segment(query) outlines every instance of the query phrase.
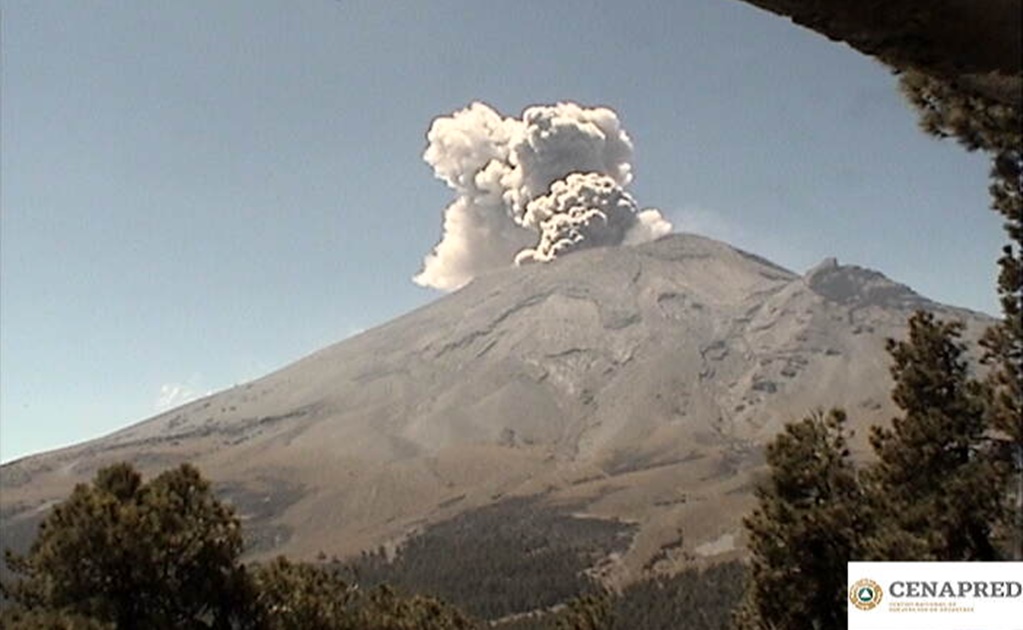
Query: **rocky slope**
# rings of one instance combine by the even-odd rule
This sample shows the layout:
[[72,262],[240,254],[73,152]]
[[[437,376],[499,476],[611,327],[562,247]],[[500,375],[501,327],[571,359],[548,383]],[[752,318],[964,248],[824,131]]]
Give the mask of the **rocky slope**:
[[592,515],[633,522],[637,532],[628,551],[603,566],[609,577],[626,577],[650,569],[672,569],[683,561],[732,553],[741,542],[739,519],[752,503],[751,483],[762,469],[761,446],[785,423],[821,406],[843,405],[858,428],[884,421],[892,414],[884,339],[901,336],[912,309],[924,308],[967,321],[969,337],[991,322],[982,315],[935,304],[876,272],[827,260],[803,277],[718,241],[677,234],[643,246],[585,250],[552,263],[497,272],[401,318],[320,351],[263,378],[204,398],[101,439],[12,462],[0,468],[0,510],[6,544],[23,545],[46,508],[106,463],[127,459],[152,472],[188,459],[202,468],[246,519],[253,554],[343,555],[394,541],[423,526],[506,497],[542,495],[546,501]]

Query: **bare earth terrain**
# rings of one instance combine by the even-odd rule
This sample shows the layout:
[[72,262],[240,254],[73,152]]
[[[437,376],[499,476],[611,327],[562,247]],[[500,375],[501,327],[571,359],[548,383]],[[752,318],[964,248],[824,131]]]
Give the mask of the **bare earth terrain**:
[[408,315],[320,351],[263,378],[204,398],[98,440],[13,462],[0,468],[0,515],[5,545],[24,546],[47,508],[105,464],[129,459],[149,474],[186,460],[196,463],[243,515],[253,557],[281,553],[308,558],[320,553],[343,556],[401,540],[411,532],[505,498],[537,495],[550,504],[579,506],[586,515],[632,522],[636,532],[627,550],[605,562],[600,571],[613,582],[648,572],[674,570],[687,561],[733,557],[742,546],[740,518],[752,505],[752,484],[763,470],[762,447],[784,424],[818,407],[844,406],[859,434],[854,443],[863,454],[867,427],[892,416],[884,339],[903,335],[908,314],[920,307],[966,321],[971,339],[992,321],[983,315],[935,304],[874,271],[827,261],[801,276],[722,243],[693,235],[675,235],[641,246],[585,250],[552,263],[497,272]]

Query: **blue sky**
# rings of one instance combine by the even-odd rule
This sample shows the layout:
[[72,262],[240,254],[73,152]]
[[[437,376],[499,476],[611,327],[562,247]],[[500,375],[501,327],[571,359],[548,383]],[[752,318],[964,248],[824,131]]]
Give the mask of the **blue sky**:
[[801,272],[827,256],[881,270],[934,299],[995,313],[994,258],[1002,239],[997,217],[987,208],[985,159],[921,134],[887,69],[847,48],[734,0],[632,3],[331,0],[108,1],[2,0],[2,219],[0,241],[0,455],[3,460],[101,435],[153,415],[160,408],[259,376],[326,345],[419,306],[441,295],[410,282],[440,235],[440,215],[452,195],[420,159],[431,120],[478,100],[516,117],[527,105],[568,100],[615,109],[635,144],[632,192],[641,205],[658,207],[679,229],[717,236]]

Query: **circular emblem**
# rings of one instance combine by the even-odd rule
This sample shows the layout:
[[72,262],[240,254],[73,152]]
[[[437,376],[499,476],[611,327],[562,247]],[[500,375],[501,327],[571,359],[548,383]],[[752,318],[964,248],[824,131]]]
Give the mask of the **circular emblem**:
[[876,607],[882,600],[883,592],[879,584],[872,580],[868,579],[860,579],[851,586],[849,590],[849,601],[860,610],[870,610]]

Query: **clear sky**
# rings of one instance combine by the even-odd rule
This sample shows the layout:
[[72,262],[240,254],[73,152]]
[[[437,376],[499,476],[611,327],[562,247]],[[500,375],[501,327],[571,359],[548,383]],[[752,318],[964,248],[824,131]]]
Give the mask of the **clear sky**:
[[429,302],[441,294],[410,282],[440,235],[440,215],[452,194],[421,159],[429,122],[479,99],[516,117],[526,105],[568,100],[615,109],[635,144],[633,193],[641,205],[659,207],[678,229],[716,236],[801,272],[828,256],[877,269],[937,300],[995,313],[994,259],[1002,239],[997,216],[987,208],[985,160],[920,133],[888,70],[853,51],[735,0],[696,0],[635,3],[586,1],[528,2],[337,0],[100,1],[2,0],[2,228],[0,239],[0,459],[12,458],[102,435],[193,397],[255,378],[331,343]]

